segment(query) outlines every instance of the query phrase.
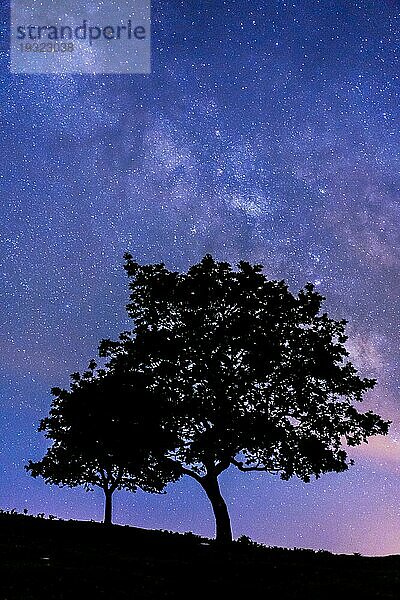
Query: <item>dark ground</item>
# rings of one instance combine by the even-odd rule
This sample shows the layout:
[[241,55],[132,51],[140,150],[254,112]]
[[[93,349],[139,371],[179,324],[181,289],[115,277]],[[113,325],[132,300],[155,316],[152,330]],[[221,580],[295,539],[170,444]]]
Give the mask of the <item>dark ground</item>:
[[0,599],[9,600],[113,599],[157,599],[227,598],[296,600],[390,599],[400,600],[400,556],[374,558],[330,554],[325,552],[260,547],[247,542],[235,543],[229,548],[219,548],[214,544],[190,534],[183,535],[117,526],[105,527],[99,523],[53,520],[1,513],[0,518]]

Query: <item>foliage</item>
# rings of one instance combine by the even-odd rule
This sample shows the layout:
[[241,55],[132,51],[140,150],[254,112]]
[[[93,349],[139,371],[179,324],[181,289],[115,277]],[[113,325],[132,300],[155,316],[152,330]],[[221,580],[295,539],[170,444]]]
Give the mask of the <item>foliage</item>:
[[323,298],[309,283],[295,297],[284,282],[267,280],[260,266],[241,261],[237,272],[228,263],[216,262],[208,255],[185,274],[171,272],[163,264],[140,266],[126,254],[126,269],[131,279],[131,298],[128,311],[135,324],[133,335],[124,333],[119,342],[103,342],[102,351],[115,365],[119,355],[129,353],[134,344],[148,373],[152,374],[152,388],[169,401],[173,426],[179,427],[180,437],[174,458],[183,465],[190,466],[197,474],[205,474],[208,467],[223,471],[230,463],[242,470],[278,471],[284,480],[296,475],[305,481],[329,471],[344,471],[350,463],[341,441],[352,447],[366,441],[369,436],[387,432],[388,424],[372,412],[360,413],[354,406],[375,383],[373,379],[362,379],[347,358],[345,321],[335,321],[321,311]]
[[355,406],[374,385],[374,380],[361,378],[349,360],[346,348],[346,322],[334,320],[321,310],[324,298],[309,283],[295,296],[283,281],[268,280],[260,266],[241,261],[236,271],[227,262],[216,262],[209,254],[185,273],[172,272],[162,264],[140,266],[127,254],[125,268],[130,279],[130,302],[126,308],[133,321],[132,331],[122,333],[118,341],[104,340],[100,346],[100,355],[109,359],[105,369],[99,369],[93,360],[84,374],[74,373],[69,390],[55,388],[50,415],[41,422],[40,428],[53,443],[42,460],[26,466],[33,476],[42,475],[47,482],[65,485],[101,486],[107,495],[118,489],[161,491],[167,483],[187,474],[201,484],[211,502],[216,519],[218,540],[232,540],[228,510],[219,488],[218,476],[232,465],[242,471],[262,471],[279,474],[285,480],[295,476],[307,482],[325,473],[345,471],[351,463],[345,446],[356,446],[374,435],[387,433],[389,424],[371,411],[359,412]]
[[163,450],[162,444],[167,440],[169,433],[163,431],[156,417],[157,409],[154,396],[148,393],[139,375],[130,373],[118,374],[101,369],[96,370],[97,364],[91,360],[88,369],[81,375],[75,372],[71,377],[70,390],[53,388],[52,393],[54,397],[49,415],[41,421],[39,429],[53,442],[43,459],[37,462],[30,461],[26,468],[35,477],[42,476],[47,483],[73,487],[81,484],[88,490],[97,485],[107,492],[122,488],[134,491],[139,487],[146,491],[161,492],[166,482],[172,477],[166,461],[156,459],[156,452]]

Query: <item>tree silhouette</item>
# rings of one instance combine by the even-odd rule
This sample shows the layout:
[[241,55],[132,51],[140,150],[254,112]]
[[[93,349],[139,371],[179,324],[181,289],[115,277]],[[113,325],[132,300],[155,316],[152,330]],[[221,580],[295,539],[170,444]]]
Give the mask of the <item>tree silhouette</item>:
[[230,519],[226,503],[220,491],[219,476],[232,465],[242,471],[262,471],[279,474],[285,481],[295,475],[306,482],[324,473],[345,471],[351,463],[344,445],[354,446],[367,441],[369,436],[387,433],[389,424],[372,412],[359,413],[352,403],[362,400],[365,392],[374,386],[375,380],[359,378],[355,368],[347,359],[345,321],[335,321],[320,311],[324,298],[309,283],[295,297],[283,281],[270,281],[262,272],[262,266],[241,262],[236,272],[226,262],[216,262],[209,254],[185,273],[172,272],[162,264],[141,266],[127,253],[125,267],[130,279],[130,302],[126,308],[134,323],[133,331],[122,333],[118,342],[106,340],[101,344],[101,354],[108,357],[111,370],[135,349],[142,370],[151,380],[151,391],[166,402],[164,425],[176,435],[175,449],[167,453],[178,475],[190,476],[201,485],[211,503],[215,516],[217,541],[228,542],[232,539]]
[[[112,497],[115,490],[126,489],[134,492],[138,487],[149,492],[161,492],[167,481],[174,479],[169,463],[162,458],[165,451],[165,443],[171,435],[161,429],[157,411],[156,398],[147,391],[142,377],[136,371],[112,373],[103,369],[96,370],[96,362],[90,361],[88,370],[81,376],[78,372],[71,375],[70,390],[52,388],[54,397],[49,415],[41,421],[39,428],[53,443],[42,460],[35,462],[30,461],[26,467],[33,477],[42,476],[47,483],[72,487],[83,485],[89,491],[95,486],[101,487],[105,495],[104,524],[112,523]],[[158,451],[159,460],[155,459]]]

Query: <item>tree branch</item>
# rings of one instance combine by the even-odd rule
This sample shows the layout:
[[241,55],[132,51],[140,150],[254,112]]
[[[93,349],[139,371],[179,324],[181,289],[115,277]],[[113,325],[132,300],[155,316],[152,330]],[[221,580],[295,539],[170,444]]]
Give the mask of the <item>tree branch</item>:
[[182,474],[187,475],[191,477],[197,481],[197,482],[201,483],[203,478],[195,472],[180,465],[181,470]]
[[245,466],[243,462],[235,460],[236,459],[231,459],[231,464],[232,464],[238,468],[241,472],[250,472],[257,471],[273,473],[277,473],[281,470],[279,469],[271,469],[267,467],[256,466],[252,467]]
[[225,460],[221,461],[215,465],[215,471],[217,475],[219,475],[229,467],[232,462],[232,459],[227,459]]
[[101,476],[101,480],[103,489],[108,488],[109,481],[104,469],[101,466],[99,469]]
[[110,486],[110,491],[114,492],[117,488],[121,481],[123,473],[123,468],[118,466],[118,470],[116,475],[114,478],[111,474],[111,477],[109,481],[111,485]]
[[169,460],[178,467],[181,474],[183,475],[187,475],[192,478],[196,480],[197,482],[202,483],[203,477],[197,473],[183,466],[178,460],[170,459]]

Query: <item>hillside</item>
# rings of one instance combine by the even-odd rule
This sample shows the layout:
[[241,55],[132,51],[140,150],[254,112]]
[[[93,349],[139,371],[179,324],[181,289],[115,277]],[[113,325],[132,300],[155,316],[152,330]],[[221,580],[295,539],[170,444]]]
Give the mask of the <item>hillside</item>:
[[339,555],[307,550],[289,550],[257,546],[247,542],[235,543],[230,548],[220,548],[206,540],[190,534],[183,535],[118,526],[105,527],[99,523],[55,520],[3,513],[0,517],[0,600],[62,600],[80,598],[135,599],[186,599],[204,597],[212,594],[222,598],[267,598],[315,600],[357,598],[398,599],[400,586],[400,556],[379,558]]

